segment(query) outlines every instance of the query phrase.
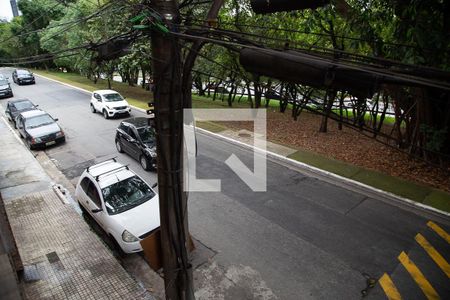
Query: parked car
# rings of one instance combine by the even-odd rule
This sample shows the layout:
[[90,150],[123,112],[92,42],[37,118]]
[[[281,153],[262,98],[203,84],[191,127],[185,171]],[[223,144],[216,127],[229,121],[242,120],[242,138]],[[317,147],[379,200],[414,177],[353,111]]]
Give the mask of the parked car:
[[13,97],[13,93],[12,89],[8,80],[2,76],[2,78],[0,78],[0,97]]
[[115,143],[117,150],[121,153],[125,152],[135,159],[139,161],[144,170],[156,169],[156,161],[157,157],[156,150],[156,139],[154,127],[151,125],[154,120],[143,117],[137,117],[131,118],[122,121],[116,131]]
[[108,235],[113,239],[123,252],[128,253],[139,252],[143,250],[139,242],[157,230],[160,226],[159,203],[159,198],[157,194],[146,182],[127,167],[116,161],[116,159],[110,159],[87,168],[82,174],[76,187],[75,196],[83,212],[91,216]]
[[33,74],[29,71],[25,69],[17,69],[13,71],[12,76],[14,82],[20,85],[23,84],[27,83],[31,84],[35,84],[35,78]]
[[102,113],[105,119],[119,115],[130,115],[131,109],[128,103],[118,92],[111,90],[98,90],[93,92],[91,97],[90,106],[92,113],[98,112]]
[[47,112],[40,110],[31,110],[20,113],[17,117],[16,122],[17,128],[21,137],[25,139],[27,146],[31,149],[48,146],[65,142],[65,135],[63,131],[57,123],[58,119],[53,119]]
[[16,123],[16,119],[18,115],[22,112],[37,109],[38,105],[34,105],[30,100],[26,99],[18,99],[16,100],[11,100],[7,102],[7,106],[5,112],[6,115],[9,121],[13,122],[15,128],[17,128]]

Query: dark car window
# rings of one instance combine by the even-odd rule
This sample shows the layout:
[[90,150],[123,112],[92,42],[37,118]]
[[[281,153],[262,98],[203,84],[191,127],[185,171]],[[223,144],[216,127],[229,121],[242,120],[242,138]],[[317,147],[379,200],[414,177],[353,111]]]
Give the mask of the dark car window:
[[29,101],[21,101],[19,102],[15,102],[13,105],[14,108],[18,110],[22,110],[35,107],[34,106],[33,103]]
[[85,177],[81,182],[80,185],[84,192],[87,194],[87,190],[88,186],[91,181],[89,178]]
[[34,116],[36,117],[27,118],[25,121],[25,128],[29,129],[38,127],[51,124],[55,122],[48,114],[43,114],[45,115]]
[[155,130],[151,127],[142,127],[137,129],[139,136],[141,139],[143,143],[151,143],[155,141]]
[[106,102],[115,102],[124,100],[122,96],[120,94],[116,93],[112,93],[110,94],[106,94],[102,96],[104,97]]
[[136,175],[125,180],[121,181],[109,186],[102,189],[103,197],[108,214],[112,215],[116,214],[121,213],[139,205],[153,198],[155,194],[151,188],[142,180]]
[[124,124],[122,122],[119,126],[119,129],[125,132],[126,134],[127,132],[127,128],[129,127]]
[[102,207],[101,203],[100,196],[97,189],[95,185],[92,181],[89,180],[89,183],[87,191],[87,195],[94,203],[98,208],[100,208]]
[[128,127],[127,130],[127,132],[131,138],[136,139],[137,139],[137,137],[132,127]]
[[20,75],[31,75],[31,72],[30,72],[26,70],[17,70],[17,74]]
[[17,122],[16,121],[17,125],[17,126],[20,130],[21,129],[23,128],[23,124],[21,123],[23,123],[23,119],[22,117],[18,117]]

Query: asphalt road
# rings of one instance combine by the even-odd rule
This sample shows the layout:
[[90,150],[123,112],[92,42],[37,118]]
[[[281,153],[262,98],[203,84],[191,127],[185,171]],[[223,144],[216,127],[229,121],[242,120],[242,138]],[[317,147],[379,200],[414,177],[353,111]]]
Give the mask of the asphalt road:
[[[197,168],[198,178],[222,179],[222,193],[191,193],[189,200],[189,221],[191,233],[206,246],[217,252],[213,259],[226,270],[248,274],[250,269],[256,288],[263,286],[280,299],[360,299],[368,278],[378,279],[385,273],[389,274],[403,299],[426,299],[422,281],[416,282],[407,264],[400,262],[399,255],[404,251],[420,270],[423,275],[442,299],[450,298],[449,277],[415,239],[419,232],[432,244],[444,260],[450,262],[450,245],[427,224],[430,220],[450,233],[450,222],[448,218],[393,202],[388,197],[349,189],[339,182],[333,182],[292,166],[286,166],[272,160],[267,163],[268,192],[252,192],[224,162],[233,153],[251,168],[254,153],[241,147],[204,134],[198,134],[198,151]],[[143,171],[138,162],[123,154],[117,153],[114,143],[115,130],[122,119],[105,120],[100,114],[92,114],[89,109],[90,94],[38,77],[36,85],[24,86],[12,85],[16,98],[26,97],[58,119],[67,136],[66,144],[46,149],[47,154],[74,184],[84,168],[97,161],[117,155],[120,162],[127,164],[151,184],[156,181],[156,173]],[[377,285],[368,290],[368,299],[386,299],[386,292]],[[144,115],[134,110],[132,116]],[[0,103],[4,108],[7,101],[2,99]],[[1,69],[0,73],[11,74],[5,69]]]

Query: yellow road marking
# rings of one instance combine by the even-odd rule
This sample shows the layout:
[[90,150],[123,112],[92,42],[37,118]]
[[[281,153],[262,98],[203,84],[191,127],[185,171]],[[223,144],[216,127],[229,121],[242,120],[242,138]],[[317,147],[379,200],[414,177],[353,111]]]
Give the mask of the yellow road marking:
[[415,239],[424,249],[428,254],[435,262],[445,273],[450,279],[450,266],[446,260],[441,255],[421,234],[417,234],[415,238]]
[[427,226],[434,230],[434,231],[450,244],[450,235],[444,230],[439,226],[433,222],[431,221],[430,220],[427,224]]
[[400,294],[395,285],[388,274],[384,273],[382,277],[378,280],[381,286],[389,300],[400,300],[402,299]]
[[429,299],[440,299],[439,295],[437,293],[423,274],[415,264],[409,258],[405,252],[402,252],[399,256],[398,258],[399,260],[408,272],[424,293],[428,300]]

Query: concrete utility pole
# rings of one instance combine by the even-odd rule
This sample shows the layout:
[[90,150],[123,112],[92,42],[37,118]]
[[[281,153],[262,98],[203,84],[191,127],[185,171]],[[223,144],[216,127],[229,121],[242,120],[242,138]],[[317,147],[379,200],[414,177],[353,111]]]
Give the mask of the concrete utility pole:
[[[156,135],[158,162],[157,162],[160,205],[161,233],[161,244],[163,256],[163,265],[166,299],[176,300],[181,299],[194,300],[194,295],[192,279],[192,267],[188,260],[187,243],[189,236],[187,210],[187,198],[183,190],[183,108],[181,88],[181,53],[177,38],[153,29],[151,38],[155,86],[154,99],[157,137]],[[151,7],[160,16],[167,27],[172,31],[180,19],[176,0],[151,0]]]

